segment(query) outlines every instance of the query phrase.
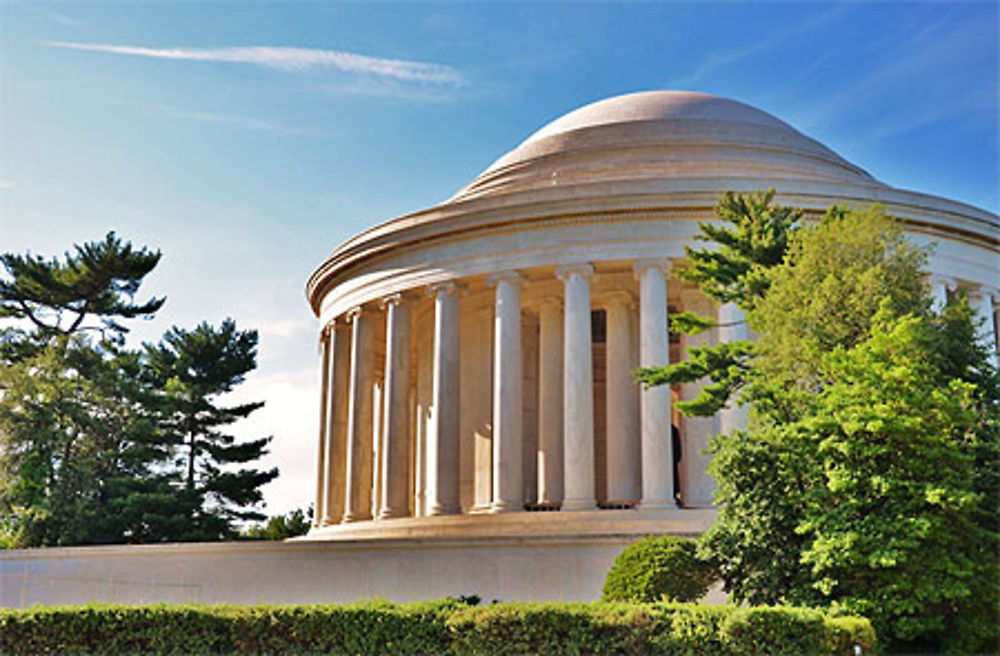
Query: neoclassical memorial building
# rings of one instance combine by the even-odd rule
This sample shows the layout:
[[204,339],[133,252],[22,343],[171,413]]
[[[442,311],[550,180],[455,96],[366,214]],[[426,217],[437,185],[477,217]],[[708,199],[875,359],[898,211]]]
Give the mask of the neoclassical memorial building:
[[891,187],[775,117],[734,100],[693,92],[655,91],[617,96],[579,108],[542,127],[442,204],[385,222],[338,246],[309,279],[306,293],[321,326],[321,402],[312,539],[449,538],[525,535],[575,537],[663,532],[697,533],[712,522],[713,487],[704,450],[712,435],[743,425],[746,416],[732,407],[711,418],[682,418],[672,405],[697,393],[695,386],[641,390],[631,379],[634,368],[683,359],[687,348],[701,341],[740,338],[744,328],[731,327],[692,339],[668,334],[668,316],[683,309],[718,315],[721,324],[738,324],[739,309],[715,303],[670,275],[722,193],[775,187],[779,203],[799,207],[815,218],[834,202],[864,207],[876,201],[901,220],[915,243],[935,242],[928,283],[939,303],[963,287],[983,318],[994,352],[1000,277],[1000,226],[996,215],[959,202]]
[[[660,91],[618,96],[577,109],[543,127],[442,204],[385,222],[338,246],[309,279],[306,293],[320,325],[320,398],[314,524],[307,536],[288,541],[99,546],[0,551],[0,606],[149,601],[227,603],[349,602],[377,597],[403,601],[473,594],[485,600],[595,600],[616,554],[639,535],[653,533],[697,534],[709,527],[715,515],[704,447],[713,434],[739,426],[746,420],[737,407],[710,418],[681,418],[673,406],[698,392],[693,386],[640,390],[631,379],[634,368],[680,360],[695,342],[742,337],[734,307],[718,306],[670,274],[723,192],[776,188],[778,201],[817,217],[833,202],[865,207],[876,201],[902,220],[912,241],[935,244],[927,283],[938,303],[964,288],[984,321],[984,337],[996,351],[1000,274],[1000,220],[996,215],[958,202],[888,186],[770,114],[735,101],[698,93]],[[668,317],[684,309],[717,315],[730,334],[705,334],[691,340],[668,334]]]

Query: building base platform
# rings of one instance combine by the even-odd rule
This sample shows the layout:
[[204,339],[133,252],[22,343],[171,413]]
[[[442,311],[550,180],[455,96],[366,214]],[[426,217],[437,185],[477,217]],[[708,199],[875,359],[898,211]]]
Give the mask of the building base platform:
[[0,551],[0,606],[17,607],[95,602],[123,603],[184,602],[252,604],[283,603],[346,603],[376,598],[402,602],[474,594],[486,601],[592,601],[599,597],[606,573],[622,548],[642,535],[670,533],[692,535],[706,530],[715,516],[712,510],[623,511],[549,512],[395,519],[317,528],[307,536],[285,542],[189,543],[150,545],[74,547]]

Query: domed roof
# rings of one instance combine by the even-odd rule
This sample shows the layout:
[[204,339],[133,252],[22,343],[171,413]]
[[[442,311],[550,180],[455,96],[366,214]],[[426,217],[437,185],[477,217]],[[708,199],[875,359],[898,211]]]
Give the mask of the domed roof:
[[682,91],[648,91],[612,97],[581,107],[547,124],[493,164],[452,198],[451,202],[478,197],[554,186],[635,180],[687,178],[751,179],[777,183],[789,179],[879,185],[869,174],[772,115],[737,101],[702,93]]

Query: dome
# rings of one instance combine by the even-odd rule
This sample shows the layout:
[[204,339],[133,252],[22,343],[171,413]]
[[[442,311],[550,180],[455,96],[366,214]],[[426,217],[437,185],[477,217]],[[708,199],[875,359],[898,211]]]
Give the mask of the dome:
[[[631,374],[640,363],[681,362],[698,342],[670,339],[669,314],[692,311],[718,319],[705,340],[743,339],[745,327],[734,304],[719,304],[670,272],[683,265],[722,192],[775,188],[777,205],[800,208],[806,221],[820,218],[832,203],[861,208],[878,202],[899,221],[915,245],[928,248],[928,284],[938,305],[962,288],[985,326],[990,326],[1000,298],[996,285],[1000,240],[996,215],[947,199],[889,187],[774,116],[739,102],[700,93],[661,91],[620,96],[582,107],[546,125],[492,165],[451,200],[377,224],[338,247],[310,277],[306,294],[320,322],[320,413],[314,523],[307,540],[420,540],[419,547],[514,538],[528,544],[567,545],[566,560],[579,557],[572,575],[599,590],[603,567],[588,566],[604,540],[658,533],[700,534],[714,519],[714,487],[707,448],[714,433],[746,425],[742,408],[724,408],[715,417],[688,421],[673,412],[671,390],[665,386],[639,391]],[[497,571],[462,578],[463,589],[487,590]],[[513,573],[505,578],[524,580],[522,564],[504,558]],[[679,398],[692,399],[697,389],[681,385]],[[578,572],[600,573],[585,580]]]
[[683,91],[647,91],[608,98],[577,109],[547,124],[494,163],[450,200],[454,201],[561,185],[588,185],[620,181],[697,178],[774,180],[775,184],[791,179],[811,181],[879,185],[869,174],[772,115],[737,101],[703,93]]

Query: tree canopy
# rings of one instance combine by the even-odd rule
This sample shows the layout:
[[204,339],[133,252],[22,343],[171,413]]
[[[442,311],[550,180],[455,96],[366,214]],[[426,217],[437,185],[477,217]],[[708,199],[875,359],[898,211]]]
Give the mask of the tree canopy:
[[[0,318],[27,319],[38,331],[67,335],[85,329],[104,329],[113,333],[127,333],[127,327],[120,320],[152,316],[163,306],[165,298],[152,298],[140,304],[133,302],[143,280],[159,262],[161,254],[144,248],[137,250],[111,232],[103,240],[77,245],[74,253],[67,252],[62,260],[29,254],[24,255],[7,253],[0,256],[9,278],[0,280]],[[98,326],[87,325],[86,320],[92,317],[101,321]]]
[[[239,519],[263,517],[253,508],[261,502],[260,486],[278,475],[243,466],[261,457],[270,438],[242,442],[221,430],[259,408],[260,402],[220,408],[214,399],[233,389],[256,364],[256,332],[238,330],[230,319],[217,330],[205,322],[191,331],[173,327],[159,344],[133,350],[124,344],[129,320],[152,317],[165,301],[161,297],[135,302],[143,281],[160,260],[160,253],[134,247],[111,233],[104,240],[83,244],[61,259],[9,254],[0,256],[7,273],[0,281],[0,463],[0,546],[29,546],[206,539],[235,536]],[[188,460],[201,462],[197,479],[191,476]]]
[[[750,408],[749,429],[715,437],[711,446],[720,507],[717,523],[702,539],[702,552],[719,570],[734,599],[751,603],[795,603],[829,607],[868,615],[890,645],[970,652],[996,646],[998,517],[1000,509],[997,462],[1000,451],[1000,386],[964,298],[940,311],[933,310],[923,284],[926,251],[911,246],[897,223],[876,206],[863,211],[832,207],[818,223],[797,225],[794,212],[778,213],[787,237],[770,238],[776,249],[784,239],[785,253],[775,260],[773,249],[757,260],[727,255],[724,246],[712,251],[720,262],[697,281],[706,295],[742,306],[758,341],[699,347],[683,362],[639,374],[648,385],[709,380],[699,398],[679,406],[687,414],[711,414],[736,398]],[[732,228],[712,226],[703,235],[724,244],[738,242],[743,232],[737,219]],[[697,331],[713,324],[708,318],[694,318],[681,327]],[[762,212],[746,201],[747,223]],[[754,283],[734,284],[733,270]],[[729,195],[721,202],[740,209]]]

